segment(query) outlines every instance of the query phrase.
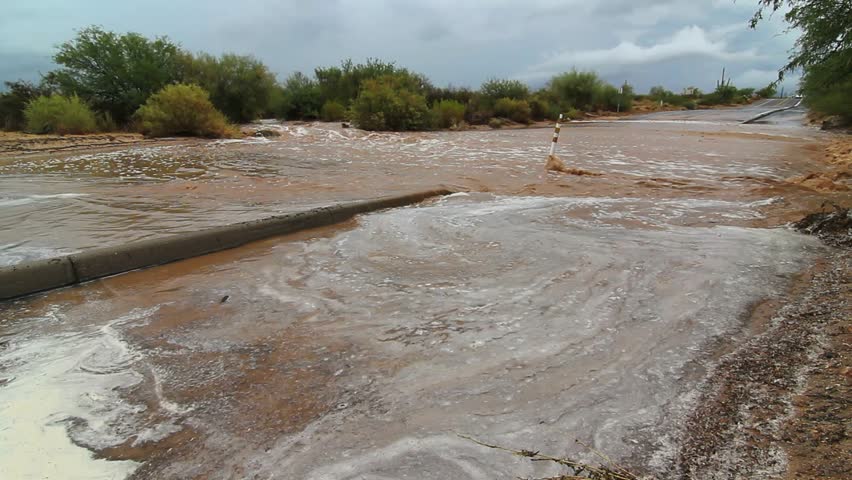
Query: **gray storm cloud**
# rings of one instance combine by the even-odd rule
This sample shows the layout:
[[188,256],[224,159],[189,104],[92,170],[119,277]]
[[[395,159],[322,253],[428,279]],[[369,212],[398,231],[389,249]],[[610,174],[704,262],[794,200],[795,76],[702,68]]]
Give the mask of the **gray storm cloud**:
[[612,0],[602,1],[530,0],[523,2],[504,0],[423,0],[417,1],[363,0],[302,1],[250,0],[239,2],[211,0],[202,4],[181,0],[147,0],[144,10],[134,3],[93,0],[85,3],[60,0],[34,0],[5,6],[0,22],[0,80],[35,79],[53,67],[50,58],[57,44],[72,37],[75,30],[94,23],[115,31],[135,31],[149,36],[166,35],[191,51],[232,52],[257,55],[282,77],[295,71],[311,72],[315,66],[334,64],[347,57],[359,61],[370,57],[390,60],[426,74],[437,84],[476,86],[492,76],[523,79],[538,87],[552,74],[573,68],[594,69],[611,82],[631,81],[640,91],[658,83],[675,90],[690,85],[711,89],[723,65],[742,86],[761,86],[773,79],[775,70],[783,64],[796,35],[784,33],[780,15],[753,31],[746,25],[757,3],[728,0]]

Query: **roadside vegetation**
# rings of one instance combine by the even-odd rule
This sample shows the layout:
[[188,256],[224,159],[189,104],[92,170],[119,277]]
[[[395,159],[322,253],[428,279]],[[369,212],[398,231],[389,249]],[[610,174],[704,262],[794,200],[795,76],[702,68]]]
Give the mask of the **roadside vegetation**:
[[759,0],[760,7],[751,20],[752,27],[757,27],[767,11],[773,13],[786,8],[784,16],[790,30],[801,32],[787,64],[779,71],[779,80],[790,72],[802,71],[801,93],[812,110],[823,115],[833,117],[840,126],[852,126],[852,2],[833,0]]
[[[556,75],[537,91],[517,80],[492,78],[477,88],[437,87],[423,75],[390,62],[372,59],[360,64],[347,59],[338,66],[317,67],[312,74],[296,72],[279,82],[267,66],[250,55],[189,53],[166,37],[148,38],[135,33],[118,34],[95,26],[80,30],[74,38],[60,45],[53,59],[59,68],[44,75],[40,83],[6,82],[6,91],[0,94],[0,129],[47,133],[62,133],[122,130],[143,132],[148,135],[193,135],[213,137],[234,135],[234,125],[271,117],[288,120],[347,121],[366,130],[407,130],[462,129],[475,124],[497,128],[555,119],[561,114],[575,120],[591,116],[664,109],[691,109],[740,104],[776,95],[774,84],[759,89],[739,89],[723,76],[714,91],[706,93],[690,86],[677,94],[660,85],[638,95],[630,84],[611,85],[594,72],[573,70]],[[851,86],[848,51],[819,64],[797,59],[795,67],[807,67],[803,87],[813,109],[848,116]],[[795,9],[788,16],[800,12],[793,25],[806,31],[811,17]],[[766,6],[776,8],[782,2],[766,0]],[[821,1],[803,0],[789,3],[816,4]]]
[[28,102],[23,112],[26,123],[26,131],[30,133],[45,134],[49,133],[66,134],[78,134],[93,133],[98,130],[96,117],[92,110],[76,96],[65,97],[60,95],[52,95],[48,96],[40,96]]
[[137,128],[146,135],[154,137],[175,136],[192,136],[218,138],[234,136],[236,129],[229,124],[224,115],[215,108],[209,97],[207,91],[196,85],[175,84],[167,86],[147,99],[146,103],[139,108],[134,115],[134,120],[137,124]]

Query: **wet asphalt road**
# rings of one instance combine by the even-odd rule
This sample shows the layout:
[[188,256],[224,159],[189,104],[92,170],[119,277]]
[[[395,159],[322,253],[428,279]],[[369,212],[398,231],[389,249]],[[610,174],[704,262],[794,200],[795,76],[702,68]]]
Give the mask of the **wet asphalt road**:
[[[741,123],[762,113],[781,108],[792,107],[798,103],[800,99],[792,98],[774,99],[761,100],[749,105],[741,107],[706,110],[660,112],[630,117],[630,120],[661,120],[730,123]],[[805,112],[804,108],[796,108],[794,112],[803,118]],[[764,123],[773,124],[775,120],[775,115],[765,118]],[[787,115],[784,122],[797,121],[792,119],[792,115]]]

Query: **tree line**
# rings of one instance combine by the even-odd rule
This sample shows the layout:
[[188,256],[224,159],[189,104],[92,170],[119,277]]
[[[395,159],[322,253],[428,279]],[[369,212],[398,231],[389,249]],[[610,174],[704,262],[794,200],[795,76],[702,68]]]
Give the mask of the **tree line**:
[[0,127],[9,130],[24,130],[35,133],[85,133],[97,131],[132,130],[151,135],[194,135],[216,137],[235,135],[238,130],[232,125],[270,117],[289,120],[350,121],[360,128],[371,130],[428,130],[486,124],[496,128],[508,122],[525,123],[556,118],[561,112],[578,119],[585,112],[631,110],[635,101],[647,100],[685,108],[745,102],[757,95],[767,97],[775,94],[772,85],[757,92],[723,83],[707,95],[693,88],[679,94],[654,86],[647,95],[637,95],[628,83],[617,87],[606,82],[595,73],[572,70],[555,76],[542,88],[534,91],[520,80],[490,79],[477,89],[434,86],[426,76],[389,62],[369,58],[364,64],[345,60],[339,66],[317,67],[311,76],[296,72],[280,82],[263,62],[248,55],[189,53],[165,37],[148,38],[136,33],[119,34],[94,26],[79,31],[74,38],[60,45],[53,58],[59,68],[44,75],[39,84],[21,81],[6,82],[7,92],[0,94]]

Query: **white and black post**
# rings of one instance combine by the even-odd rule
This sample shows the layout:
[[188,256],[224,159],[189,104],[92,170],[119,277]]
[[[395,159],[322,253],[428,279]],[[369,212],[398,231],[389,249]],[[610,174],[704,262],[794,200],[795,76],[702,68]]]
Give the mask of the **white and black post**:
[[560,124],[563,118],[563,114],[560,114],[556,123],[552,141],[550,149],[550,156],[555,155],[556,146],[557,144],[561,127]]

